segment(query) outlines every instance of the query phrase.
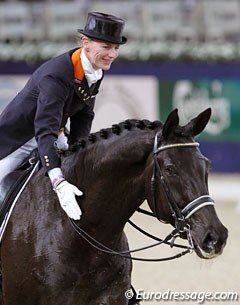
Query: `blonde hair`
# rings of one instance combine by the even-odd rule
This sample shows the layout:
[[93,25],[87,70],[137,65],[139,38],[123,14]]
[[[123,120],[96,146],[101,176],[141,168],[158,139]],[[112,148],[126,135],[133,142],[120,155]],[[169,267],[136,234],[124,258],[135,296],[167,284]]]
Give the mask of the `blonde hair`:
[[82,39],[85,38],[89,41],[93,40],[89,37],[83,34],[78,34],[76,37],[76,41],[79,46],[83,46],[82,43]]

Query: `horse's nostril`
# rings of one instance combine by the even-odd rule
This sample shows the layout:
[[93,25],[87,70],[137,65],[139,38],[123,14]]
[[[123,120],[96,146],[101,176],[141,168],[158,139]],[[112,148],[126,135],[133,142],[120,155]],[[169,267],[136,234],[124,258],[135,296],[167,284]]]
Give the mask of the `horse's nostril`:
[[210,233],[208,233],[205,238],[203,242],[203,247],[205,251],[209,252],[215,250],[216,250],[216,246],[218,242],[216,238]]
[[221,253],[226,243],[225,239],[224,239],[220,237],[216,236],[216,234],[209,232],[206,236],[203,242],[203,250],[207,252],[208,253],[213,252],[213,251],[217,254]]

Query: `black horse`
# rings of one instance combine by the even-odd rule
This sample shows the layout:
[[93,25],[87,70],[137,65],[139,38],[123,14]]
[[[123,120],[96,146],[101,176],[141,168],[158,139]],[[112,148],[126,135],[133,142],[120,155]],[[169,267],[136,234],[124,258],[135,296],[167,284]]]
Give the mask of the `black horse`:
[[211,115],[211,110],[207,109],[184,126],[180,126],[177,110],[171,112],[165,123],[133,120],[128,120],[112,127],[90,135],[88,139],[84,139],[72,148],[72,152],[62,157],[62,169],[67,180],[82,189],[85,195],[77,199],[83,213],[80,221],[71,222],[61,207],[47,177],[40,171],[36,174],[22,194],[15,207],[2,240],[1,253],[3,280],[3,305],[10,305],[124,305],[129,303],[124,294],[131,287],[131,260],[121,256],[106,253],[94,247],[77,233],[73,228],[73,223],[83,232],[87,233],[91,242],[93,238],[101,245],[116,252],[128,251],[128,242],[123,230],[126,223],[146,198],[151,209],[157,218],[173,225],[184,239],[187,235],[192,237],[194,248],[200,258],[213,258],[222,253],[227,239],[227,230],[218,219],[211,199],[208,194],[208,178],[209,162],[202,154],[193,138],[204,129]]

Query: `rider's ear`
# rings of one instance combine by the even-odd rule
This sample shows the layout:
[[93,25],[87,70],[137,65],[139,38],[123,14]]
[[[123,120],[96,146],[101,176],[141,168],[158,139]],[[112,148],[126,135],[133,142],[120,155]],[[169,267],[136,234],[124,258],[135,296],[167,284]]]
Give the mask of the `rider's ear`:
[[166,121],[163,126],[162,134],[165,139],[166,139],[173,130],[178,126],[179,122],[178,109],[175,109],[169,114]]
[[207,124],[211,116],[211,114],[212,112],[210,107],[202,112],[196,117],[189,122],[186,126],[187,129],[191,130],[191,131],[194,137],[195,136],[199,134],[203,131]]

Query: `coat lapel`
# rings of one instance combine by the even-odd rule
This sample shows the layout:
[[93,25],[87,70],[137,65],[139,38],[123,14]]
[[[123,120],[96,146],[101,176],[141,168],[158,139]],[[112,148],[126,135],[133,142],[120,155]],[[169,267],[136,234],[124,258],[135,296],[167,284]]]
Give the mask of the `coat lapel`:
[[104,73],[103,74],[102,78],[98,81],[90,88],[89,87],[82,65],[81,61],[80,56],[82,49],[78,49],[73,53],[71,57],[74,69],[74,88],[77,95],[84,103],[89,104],[90,104],[91,100],[91,97],[96,95],[98,92],[99,87],[101,83]]
[[89,87],[85,75],[82,80],[75,79],[74,83],[74,87],[76,92],[78,96],[82,101],[87,102],[89,99],[90,101],[91,95],[90,89]]

